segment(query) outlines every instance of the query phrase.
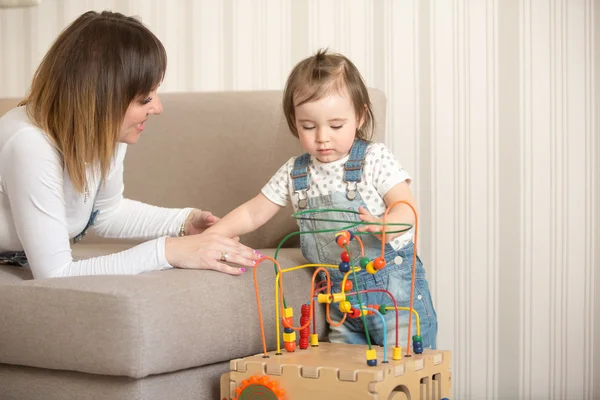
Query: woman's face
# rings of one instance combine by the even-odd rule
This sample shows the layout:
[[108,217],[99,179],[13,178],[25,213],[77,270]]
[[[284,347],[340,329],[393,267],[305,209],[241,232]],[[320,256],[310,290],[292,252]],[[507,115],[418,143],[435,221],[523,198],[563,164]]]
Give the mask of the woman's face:
[[150,114],[159,115],[162,111],[162,105],[157,94],[157,89],[155,89],[147,97],[138,97],[131,102],[126,112],[121,128],[119,140],[120,142],[130,144],[135,144],[144,128],[147,119]]

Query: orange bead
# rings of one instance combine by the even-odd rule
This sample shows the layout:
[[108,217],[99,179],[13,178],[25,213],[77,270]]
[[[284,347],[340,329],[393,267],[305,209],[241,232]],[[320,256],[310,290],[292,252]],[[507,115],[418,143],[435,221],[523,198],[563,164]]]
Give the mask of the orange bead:
[[373,265],[376,270],[380,270],[384,268],[386,264],[385,259],[382,257],[378,257],[373,261]]
[[346,237],[348,240],[349,241],[351,240],[351,236],[349,231],[345,230],[347,231],[343,231],[339,232],[340,235]]
[[336,241],[339,247],[344,248],[344,246],[348,245],[349,241],[348,238],[342,235],[339,235]]
[[343,290],[346,292],[348,292],[352,290],[353,286],[352,282],[350,280],[346,280],[344,284]]
[[282,318],[282,323],[285,328],[289,328],[293,326],[293,319],[291,318]]
[[294,352],[296,348],[296,342],[284,342],[284,348],[289,352]]

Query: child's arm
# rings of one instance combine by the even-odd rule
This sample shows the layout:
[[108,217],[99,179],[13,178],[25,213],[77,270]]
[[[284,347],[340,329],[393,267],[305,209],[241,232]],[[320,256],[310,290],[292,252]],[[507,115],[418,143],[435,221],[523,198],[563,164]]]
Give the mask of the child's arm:
[[213,232],[221,234],[228,237],[233,237],[252,232],[259,228],[271,219],[282,207],[270,201],[261,192],[260,194],[233,210],[215,224],[206,230],[206,232]]
[[[406,181],[397,184],[388,191],[383,198],[386,205],[388,207],[395,202],[400,200],[404,200],[411,204],[416,209],[416,201]],[[389,212],[386,218],[386,223],[398,223],[415,224],[415,216],[410,206],[404,203],[398,203]],[[359,209],[359,219],[366,222],[382,222],[382,219],[375,218],[362,205]],[[384,228],[380,225],[366,225],[358,228],[358,231],[369,232],[378,232]],[[386,234],[386,242],[391,240],[403,234],[401,233]],[[403,226],[387,226],[385,231],[393,231],[406,228]],[[376,235],[380,240],[382,235]]]

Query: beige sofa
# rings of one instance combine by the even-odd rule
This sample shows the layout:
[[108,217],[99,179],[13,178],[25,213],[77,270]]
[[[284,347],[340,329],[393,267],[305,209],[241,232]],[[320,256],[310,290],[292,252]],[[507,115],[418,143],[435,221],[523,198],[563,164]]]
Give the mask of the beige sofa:
[[[160,399],[195,400],[219,398],[219,376],[228,369],[230,359],[260,353],[262,349],[251,271],[237,278],[210,271],[173,270],[129,276],[103,276],[47,279],[34,281],[28,269],[0,265],[0,400],[105,400]],[[129,147],[125,172],[126,196],[165,207],[195,206],[222,215],[256,194],[268,179],[289,157],[300,153],[299,143],[289,132],[280,107],[281,91],[264,92],[186,93],[162,94],[164,113],[160,116],[151,118],[138,144]],[[242,238],[245,243],[270,256],[283,237],[297,228],[290,209],[286,209],[256,233]],[[262,263],[258,270],[269,350],[274,348],[274,272],[272,264]],[[286,301],[294,307],[298,318],[300,305],[308,300],[311,271],[305,269],[285,276]],[[115,252],[128,247],[131,243],[116,243],[89,236],[72,248],[75,258]],[[299,249],[292,247],[281,250],[278,258],[284,268],[305,263]],[[384,126],[385,100],[383,92],[372,90],[371,94],[379,127]],[[16,99],[0,100],[0,116],[15,105]],[[319,311],[318,322],[321,340],[326,338],[324,319]]]

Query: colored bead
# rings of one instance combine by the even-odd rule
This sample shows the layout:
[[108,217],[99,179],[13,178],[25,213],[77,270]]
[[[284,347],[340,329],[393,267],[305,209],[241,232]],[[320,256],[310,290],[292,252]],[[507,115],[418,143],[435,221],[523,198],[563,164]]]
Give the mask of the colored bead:
[[318,334],[311,334],[310,337],[310,343],[312,347],[317,347],[319,345]]
[[296,332],[291,332],[293,333],[285,333],[283,334],[283,338],[284,342],[295,342],[296,338]]
[[355,236],[353,232],[351,231],[347,231],[349,234],[349,240],[353,240]]
[[338,266],[340,272],[345,273],[349,271],[350,269],[350,265],[348,262],[344,261],[342,261],[341,263],[340,261],[339,268]]
[[377,357],[376,350],[374,349],[369,349],[371,350],[366,350],[366,353],[367,365],[372,366],[376,366],[377,364]]
[[342,261],[349,263],[350,261],[350,257],[347,251],[343,251],[340,256]]
[[293,322],[292,318],[282,318],[282,324],[284,327],[285,328],[291,328],[293,326]]
[[374,268],[372,260],[367,265],[365,269],[370,274],[374,274],[378,271]]
[[309,344],[309,342],[308,337],[300,337],[299,342],[299,348],[302,349],[307,349]]
[[416,354],[421,354],[423,353],[423,349],[422,340],[421,336],[419,336],[415,335],[414,337],[413,335],[413,352]]
[[346,280],[344,284],[343,290],[348,292],[352,290],[353,286],[352,281],[348,280]]
[[292,333],[294,332],[293,328],[289,328],[285,327],[284,329],[284,333]]
[[382,304],[378,307],[378,311],[383,315],[386,315],[388,310],[387,309],[387,305]]
[[351,312],[352,309],[351,304],[349,301],[342,301],[341,303],[340,301],[339,308],[340,312],[344,313],[348,313]]
[[362,257],[360,261],[360,265],[362,268],[366,268],[367,265],[370,261],[370,259],[366,257]]
[[296,343],[294,342],[285,342],[284,344],[284,348],[289,352],[294,352],[296,348]]
[[394,347],[393,350],[393,357],[392,355],[393,360],[401,360],[402,358],[402,347]]
[[348,314],[348,317],[351,318],[357,318],[361,316],[361,312],[357,309],[355,308],[351,308],[351,310]]
[[301,307],[301,311],[300,326],[306,325],[306,327],[300,330],[300,334],[299,345],[300,349],[308,349],[308,338],[310,334],[310,304],[303,304]]
[[332,301],[333,297],[329,294],[320,293],[319,295],[318,293],[317,300],[318,302],[324,304],[330,304]]
[[382,257],[377,257],[373,262],[374,268],[378,270],[380,270],[384,268],[386,264],[386,262],[384,258]]
[[337,240],[336,241],[339,247],[343,248],[349,243],[348,238],[347,238],[344,236],[338,236]]
[[345,300],[346,298],[346,297],[345,293],[335,293],[332,295],[333,301],[334,303],[338,303]]
[[284,311],[283,315],[285,318],[289,318],[293,317],[293,308],[289,307],[288,307],[284,309]]

